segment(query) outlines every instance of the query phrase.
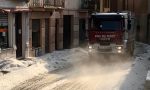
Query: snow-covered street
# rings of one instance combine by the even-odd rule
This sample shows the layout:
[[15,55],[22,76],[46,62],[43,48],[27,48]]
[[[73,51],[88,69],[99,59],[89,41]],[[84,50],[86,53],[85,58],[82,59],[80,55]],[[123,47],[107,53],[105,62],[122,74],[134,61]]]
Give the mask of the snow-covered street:
[[112,56],[108,58],[101,56],[98,55],[98,60],[95,60],[95,58],[90,58],[86,50],[81,48],[77,48],[60,51],[56,51],[50,54],[45,55],[41,57],[35,58],[31,58],[28,60],[20,60],[20,61],[12,59],[0,60],[0,72],[1,70],[0,79],[0,90],[144,90],[144,86],[146,79],[146,78],[150,63],[150,46],[141,43],[137,43],[136,46],[135,54],[134,58],[130,58],[127,60],[116,56]]

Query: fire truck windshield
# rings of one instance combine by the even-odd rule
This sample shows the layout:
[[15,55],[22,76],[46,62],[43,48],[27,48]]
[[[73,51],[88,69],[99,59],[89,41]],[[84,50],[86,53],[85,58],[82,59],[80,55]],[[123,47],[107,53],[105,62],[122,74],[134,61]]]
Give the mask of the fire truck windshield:
[[122,22],[120,21],[113,21],[115,20],[111,21],[100,21],[96,20],[96,22],[95,20],[93,24],[95,25],[92,25],[93,27],[99,30],[106,31],[111,31],[122,30]]
[[112,30],[110,31],[114,30],[112,31],[117,30],[121,30],[121,22],[117,21],[103,21],[97,25],[99,25],[99,29],[100,28],[103,30],[110,30],[108,31]]
[[112,31],[123,30],[123,25],[124,25],[122,21],[123,18],[120,16],[93,16],[91,20],[91,27],[94,28],[96,29],[94,30],[108,31]]

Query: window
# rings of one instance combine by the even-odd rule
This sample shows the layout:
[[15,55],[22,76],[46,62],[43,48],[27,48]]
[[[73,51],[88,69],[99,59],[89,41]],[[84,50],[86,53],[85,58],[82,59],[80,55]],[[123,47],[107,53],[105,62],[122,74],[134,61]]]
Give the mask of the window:
[[102,24],[99,26],[102,30],[120,30],[121,28],[121,22],[119,21],[104,21],[100,23]]
[[120,30],[122,29],[122,22],[120,21],[106,21],[108,20],[104,21],[100,21],[98,19],[95,23],[94,21],[94,27],[100,30],[105,30],[109,31]]
[[81,0],[81,8],[83,9],[87,9],[88,7],[88,0]]
[[32,22],[32,47],[35,48],[40,47],[40,19],[33,19]]
[[3,13],[0,13],[0,48],[3,49],[8,48],[8,15]]
[[122,30],[123,26],[122,17],[120,16],[114,16],[110,15],[104,16],[106,15],[103,15],[99,16],[93,16],[92,20],[91,21],[91,28],[94,28],[96,30],[100,30],[105,31],[103,30],[108,31]]
[[109,8],[110,6],[110,0],[104,0],[104,8]]

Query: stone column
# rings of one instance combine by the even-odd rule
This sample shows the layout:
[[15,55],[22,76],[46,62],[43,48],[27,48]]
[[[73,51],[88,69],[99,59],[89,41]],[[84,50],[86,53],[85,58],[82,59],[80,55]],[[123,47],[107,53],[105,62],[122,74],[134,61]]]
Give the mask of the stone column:
[[125,6],[122,4],[126,4],[122,1],[124,0],[117,0],[117,7],[118,11],[121,11],[125,9]]
[[32,19],[30,17],[29,22],[29,54],[30,52],[29,56],[31,57],[35,55],[35,53],[32,49]]
[[74,16],[73,29],[73,47],[77,47],[79,44],[79,17],[77,12],[73,12],[75,13]]
[[30,36],[29,38],[30,34],[29,36],[30,33],[28,32],[30,31],[29,26],[29,13],[23,13],[25,14],[24,19],[23,19],[25,24],[23,24],[23,28],[24,26],[23,31],[23,41],[26,41],[24,42],[23,43],[23,47],[25,50],[25,56],[24,54],[25,58],[29,58],[30,56],[29,51],[30,53],[29,40]]
[[42,54],[45,54],[45,19],[41,19],[41,30],[40,28],[41,32],[40,30],[41,36],[41,41],[40,39],[41,42]]
[[9,34],[8,32],[9,40],[8,38],[9,43],[9,47],[13,47],[13,34],[12,36],[13,32],[13,14],[12,13],[8,13],[8,30]]
[[100,0],[100,12],[103,12],[104,7],[103,6],[103,0]]
[[11,52],[10,50],[9,54],[7,53],[9,57],[14,57],[15,59],[16,55],[16,49],[15,45],[16,47],[15,38],[15,25],[14,27],[15,23],[15,14],[13,13],[8,13],[8,33],[9,31],[8,36],[9,36],[8,39],[9,44],[9,48],[11,48]]
[[58,49],[63,49],[63,14],[64,13],[60,12],[60,17],[58,22],[59,22],[58,26],[59,24],[58,37]]
[[55,49],[55,17],[53,15],[50,19],[50,52],[54,51]]

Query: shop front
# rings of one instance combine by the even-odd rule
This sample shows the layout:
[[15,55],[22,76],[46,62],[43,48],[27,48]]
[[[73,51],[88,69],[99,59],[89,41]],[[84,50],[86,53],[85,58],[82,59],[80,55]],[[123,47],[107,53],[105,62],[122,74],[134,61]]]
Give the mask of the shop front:
[[16,53],[13,47],[13,43],[12,45],[13,41],[13,35],[12,35],[13,33],[12,30],[13,32],[12,28],[13,30],[11,23],[12,22],[8,22],[12,20],[12,14],[11,14],[7,12],[0,11],[0,59],[3,59],[15,57]]
[[8,14],[6,13],[0,13],[0,47],[1,49],[5,49],[8,48]]

